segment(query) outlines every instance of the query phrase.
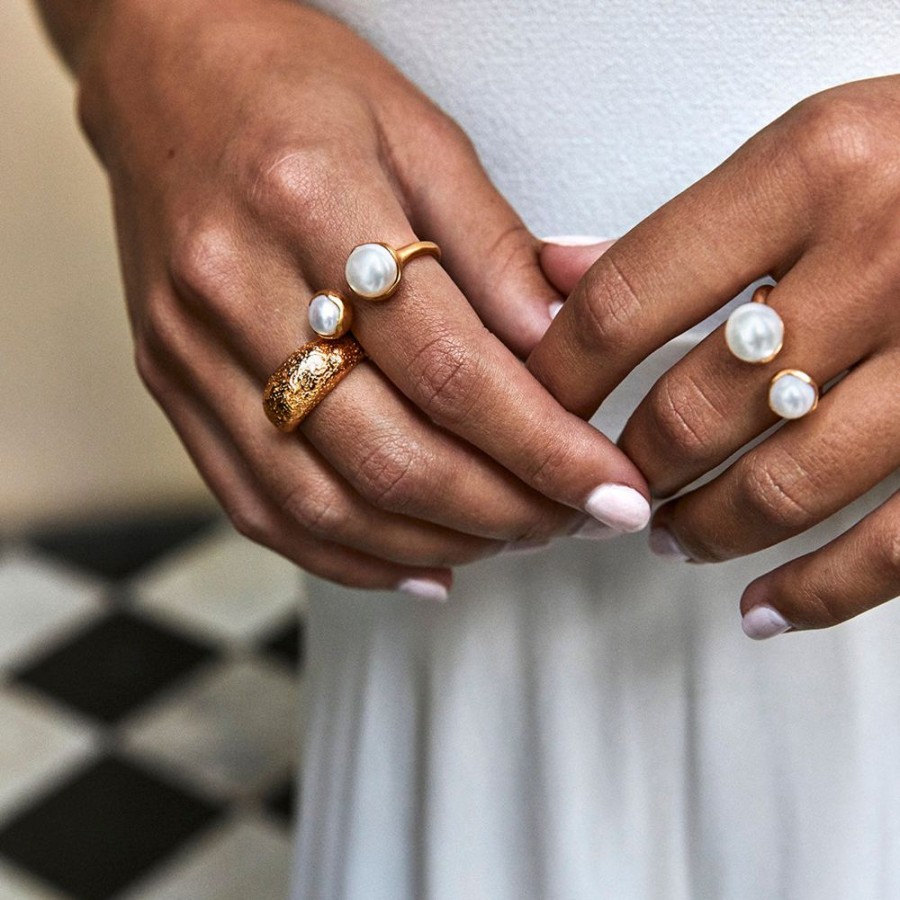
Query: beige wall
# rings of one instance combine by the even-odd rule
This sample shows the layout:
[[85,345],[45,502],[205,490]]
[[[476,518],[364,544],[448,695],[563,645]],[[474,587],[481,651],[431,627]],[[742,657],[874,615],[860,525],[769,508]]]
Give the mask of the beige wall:
[[105,180],[72,120],[73,90],[70,81],[48,48],[27,0],[5,0],[0,5],[0,381],[0,531],[12,531],[34,520],[63,517],[109,508],[188,502],[207,497],[204,489],[160,411],[144,391],[133,369],[130,343],[116,262]]

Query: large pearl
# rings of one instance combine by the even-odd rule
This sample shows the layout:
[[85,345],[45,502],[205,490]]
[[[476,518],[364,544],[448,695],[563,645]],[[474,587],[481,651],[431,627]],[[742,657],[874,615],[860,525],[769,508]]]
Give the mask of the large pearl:
[[750,302],[738,306],[729,316],[725,330],[725,339],[730,350],[737,358],[750,363],[770,362],[778,353],[782,347],[784,334],[784,324],[779,314],[769,306],[758,302]]
[[339,337],[346,332],[345,308],[340,299],[327,293],[319,293],[314,296],[310,302],[308,310],[308,317],[309,323],[314,332],[322,337],[329,338]]
[[360,296],[370,299],[380,299],[394,287],[399,277],[398,263],[392,253],[385,247],[376,243],[368,243],[357,246],[348,257],[345,270],[346,279],[352,290]]
[[806,380],[793,372],[789,371],[777,374],[771,382],[769,392],[769,405],[776,414],[786,419],[799,419],[806,415],[815,408],[818,400],[818,392],[814,383]]

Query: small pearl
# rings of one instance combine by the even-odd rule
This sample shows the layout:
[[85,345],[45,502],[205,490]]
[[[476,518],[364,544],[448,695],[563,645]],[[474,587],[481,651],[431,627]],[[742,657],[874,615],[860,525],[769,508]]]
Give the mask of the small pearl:
[[737,358],[750,363],[766,362],[774,358],[782,346],[784,334],[784,324],[779,314],[772,308],[762,303],[751,302],[738,306],[729,316],[725,330],[725,339],[730,350]]
[[325,293],[321,293],[314,296],[310,302],[308,312],[309,323],[313,330],[319,335],[327,338],[340,336],[344,311],[341,304],[334,298]]
[[353,250],[347,260],[345,272],[347,281],[352,290],[360,296],[371,299],[379,299],[394,286],[399,276],[398,262],[386,247],[375,243],[361,244]]
[[809,413],[816,405],[818,397],[818,392],[814,384],[809,383],[792,373],[786,372],[775,377],[770,385],[769,394],[769,405],[776,414],[786,419],[799,419]]

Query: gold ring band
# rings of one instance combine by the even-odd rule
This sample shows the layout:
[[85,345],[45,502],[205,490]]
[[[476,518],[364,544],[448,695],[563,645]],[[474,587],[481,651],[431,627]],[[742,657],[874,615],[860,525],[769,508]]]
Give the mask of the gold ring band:
[[293,431],[340,382],[354,368],[366,357],[365,351],[352,335],[348,334],[336,340],[312,340],[289,356],[268,381],[263,394],[263,406],[268,419],[283,432]]
[[397,249],[381,242],[370,242],[358,245],[349,254],[345,268],[345,277],[353,293],[362,298],[375,301],[385,300],[392,296],[400,284],[404,267],[414,259],[424,256],[430,256],[440,261],[441,251],[438,245],[429,241],[417,241]]

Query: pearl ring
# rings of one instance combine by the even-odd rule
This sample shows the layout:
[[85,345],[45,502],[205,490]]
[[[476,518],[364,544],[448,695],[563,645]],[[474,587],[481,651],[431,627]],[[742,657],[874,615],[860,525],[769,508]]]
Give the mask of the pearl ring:
[[440,261],[441,251],[437,244],[429,241],[418,241],[397,249],[384,243],[374,242],[360,244],[351,251],[345,267],[345,274],[348,285],[355,294],[365,299],[378,301],[388,299],[399,287],[404,266],[417,257],[428,255]]
[[263,407],[268,418],[280,431],[292,432],[315,408],[366,356],[365,351],[351,334],[337,340],[313,340],[304,345],[285,360],[269,379],[263,394]]
[[[725,327],[725,339],[729,350],[739,360],[754,364],[765,364],[774,360],[782,350],[784,339],[784,323],[779,313],[766,304],[773,285],[763,285],[755,291],[751,302],[740,305],[730,314]],[[795,369],[786,369],[779,372],[771,379],[768,392],[768,403],[771,410],[784,419],[799,419],[813,411],[818,404],[819,390],[815,381],[805,372]]]

